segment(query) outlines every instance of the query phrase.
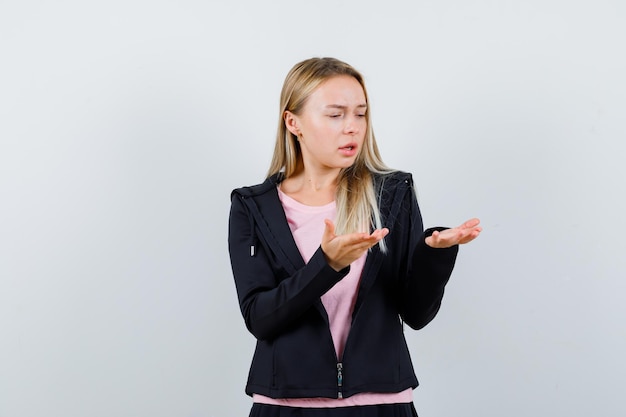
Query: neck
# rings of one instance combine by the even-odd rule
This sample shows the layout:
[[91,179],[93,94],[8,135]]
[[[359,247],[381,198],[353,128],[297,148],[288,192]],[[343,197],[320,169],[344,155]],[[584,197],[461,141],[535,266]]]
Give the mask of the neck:
[[302,203],[309,205],[322,205],[334,200],[336,191],[339,170],[320,172],[316,172],[308,169],[300,172],[283,181],[281,188],[284,192]]
[[341,168],[333,168],[321,166],[317,166],[313,164],[308,164],[308,166],[304,164],[298,176],[301,182],[303,189],[316,192],[319,191],[331,190],[334,192],[336,188]]
[[339,171],[335,172],[319,173],[304,172],[301,178],[301,184],[302,188],[314,192],[320,192],[332,190],[333,192],[336,188]]

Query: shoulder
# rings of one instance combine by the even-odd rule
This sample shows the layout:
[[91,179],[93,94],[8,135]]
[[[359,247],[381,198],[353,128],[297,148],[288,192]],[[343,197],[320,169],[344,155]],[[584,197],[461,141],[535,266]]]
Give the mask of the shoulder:
[[259,184],[237,188],[231,192],[231,199],[236,195],[243,197],[254,197],[262,195],[271,191],[275,189],[278,183],[279,183],[283,180],[283,176],[282,172],[269,177],[263,182]]
[[391,171],[386,173],[377,173],[373,174],[374,185],[379,202],[379,208],[383,214],[389,212],[388,216],[394,218],[397,214],[397,210],[404,205],[407,200],[407,196],[415,196],[412,174],[401,171]]
[[386,225],[390,228],[395,227],[397,222],[404,223],[408,222],[409,216],[414,212],[419,212],[414,208],[417,203],[414,190],[412,174],[407,172],[399,171],[393,171],[386,173],[378,174],[380,173],[373,174],[373,176],[380,213]]
[[386,173],[373,173],[373,180],[376,188],[384,190],[391,190],[399,188],[413,188],[413,179],[411,173],[397,170]]

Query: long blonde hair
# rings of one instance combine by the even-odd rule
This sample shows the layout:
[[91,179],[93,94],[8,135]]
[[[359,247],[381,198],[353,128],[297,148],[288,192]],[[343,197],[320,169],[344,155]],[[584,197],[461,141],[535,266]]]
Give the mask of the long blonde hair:
[[[368,97],[362,75],[350,65],[334,58],[311,58],[296,64],[290,71],[285,79],[281,93],[278,127],[273,157],[268,173],[268,177],[283,171],[286,179],[295,174],[302,166],[302,156],[300,146],[296,136],[286,128],[284,117],[286,111],[299,115],[309,97],[321,83],[330,78],[342,75],[350,76],[357,80],[362,87],[367,103]],[[388,173],[393,171],[382,162],[372,128],[369,105],[366,112],[367,125],[364,144],[352,166],[342,169],[339,175],[336,196],[337,217],[336,222],[336,234],[369,231],[368,228],[382,228],[376,192],[371,173]],[[385,249],[384,241],[380,248]]]

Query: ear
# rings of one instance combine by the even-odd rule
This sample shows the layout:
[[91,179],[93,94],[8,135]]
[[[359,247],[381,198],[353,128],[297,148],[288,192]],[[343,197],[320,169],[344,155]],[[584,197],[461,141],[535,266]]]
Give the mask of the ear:
[[300,133],[299,122],[298,118],[296,115],[289,111],[285,111],[283,116],[285,125],[288,130],[294,135],[299,138],[301,131]]

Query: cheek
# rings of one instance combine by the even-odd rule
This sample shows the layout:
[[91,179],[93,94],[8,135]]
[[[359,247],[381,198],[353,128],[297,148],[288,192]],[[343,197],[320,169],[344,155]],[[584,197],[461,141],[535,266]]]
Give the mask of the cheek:
[[310,121],[308,126],[310,131],[316,133],[322,133],[331,131],[335,129],[336,123],[333,123],[333,120],[327,120],[323,118],[317,118]]
[[367,132],[368,125],[366,120],[363,120],[362,123],[359,124],[359,130],[361,139],[364,139]]
[[323,120],[316,123],[312,126],[315,132],[320,135],[327,136],[330,134],[340,132],[342,131],[342,125],[336,121],[332,120]]
[[360,126],[361,126],[363,132],[365,132],[367,129],[368,125],[367,120],[363,119],[361,122]]

